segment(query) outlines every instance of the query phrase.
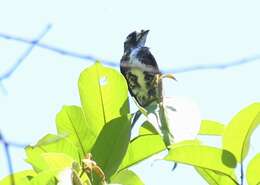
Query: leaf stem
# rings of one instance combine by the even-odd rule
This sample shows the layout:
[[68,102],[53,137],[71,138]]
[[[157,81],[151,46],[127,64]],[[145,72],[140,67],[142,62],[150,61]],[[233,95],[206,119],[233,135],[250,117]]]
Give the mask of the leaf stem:
[[162,82],[163,78],[159,75],[158,76],[158,86],[159,104],[159,115],[161,124],[160,126],[163,137],[164,142],[167,148],[173,143],[174,138],[169,128],[169,125],[167,117],[165,107],[164,109],[163,92],[163,88]]

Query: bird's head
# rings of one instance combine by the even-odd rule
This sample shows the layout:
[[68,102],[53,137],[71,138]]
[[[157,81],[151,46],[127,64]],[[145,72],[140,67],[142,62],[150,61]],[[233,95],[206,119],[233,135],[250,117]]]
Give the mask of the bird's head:
[[139,47],[143,47],[145,44],[146,40],[149,30],[141,30],[141,32],[137,32],[135,31],[131,33],[127,36],[126,41],[124,43],[124,50],[125,52],[130,51],[135,48]]

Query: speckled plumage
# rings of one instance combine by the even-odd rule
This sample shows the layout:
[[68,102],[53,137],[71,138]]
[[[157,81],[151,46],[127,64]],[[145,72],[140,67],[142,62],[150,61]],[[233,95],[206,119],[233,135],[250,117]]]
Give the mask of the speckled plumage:
[[121,57],[120,68],[121,72],[124,76],[127,81],[128,86],[130,94],[134,97],[140,106],[145,107],[158,98],[158,89],[157,91],[158,86],[156,78],[156,75],[160,73],[158,66],[155,59],[151,53],[148,47],[144,46],[146,38],[148,31],[141,31],[140,33],[134,32],[129,34],[124,44],[124,54],[122,58]]

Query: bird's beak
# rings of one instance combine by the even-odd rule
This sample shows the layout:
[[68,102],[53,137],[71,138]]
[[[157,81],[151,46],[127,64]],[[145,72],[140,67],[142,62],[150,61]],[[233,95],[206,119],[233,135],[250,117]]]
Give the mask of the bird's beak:
[[137,37],[137,41],[140,46],[144,46],[146,41],[147,36],[149,32],[149,30],[141,30],[141,31],[138,35]]
[[143,36],[147,36],[149,32],[149,30],[141,30],[141,35]]
[[149,32],[149,30],[141,30],[140,37],[140,39],[146,40],[147,36]]

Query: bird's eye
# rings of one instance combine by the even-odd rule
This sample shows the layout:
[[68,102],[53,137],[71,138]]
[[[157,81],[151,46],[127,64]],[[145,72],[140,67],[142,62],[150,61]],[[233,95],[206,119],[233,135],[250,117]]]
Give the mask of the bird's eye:
[[127,40],[131,40],[132,38],[136,37],[136,31],[135,31],[131,33],[127,36]]

